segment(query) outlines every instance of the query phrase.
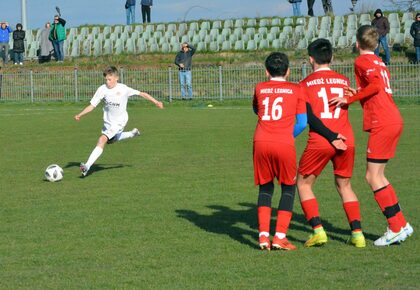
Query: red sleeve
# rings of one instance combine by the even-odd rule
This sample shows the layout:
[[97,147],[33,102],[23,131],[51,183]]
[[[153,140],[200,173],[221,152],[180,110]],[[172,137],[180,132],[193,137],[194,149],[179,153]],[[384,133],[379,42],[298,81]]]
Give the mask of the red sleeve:
[[362,84],[358,83],[359,90],[357,94],[351,97],[347,98],[349,104],[367,98],[371,97],[379,92],[382,86],[380,73],[378,70],[378,68],[365,65],[361,62],[355,62],[355,70],[356,76],[360,79],[357,81],[369,84],[361,89],[360,87]]
[[257,115],[258,115],[258,104],[257,91],[257,87],[255,87],[254,92],[253,100],[252,104],[253,108],[253,112]]
[[347,98],[348,102],[348,104],[350,104],[359,100],[365,99],[371,97],[379,92],[381,88],[381,84],[378,82],[371,82],[373,83],[369,83],[369,85],[362,89],[355,95],[351,97]]
[[306,102],[308,102],[308,98],[305,90],[303,86],[301,84],[299,87],[299,91],[298,98],[296,114],[301,114],[306,113]]

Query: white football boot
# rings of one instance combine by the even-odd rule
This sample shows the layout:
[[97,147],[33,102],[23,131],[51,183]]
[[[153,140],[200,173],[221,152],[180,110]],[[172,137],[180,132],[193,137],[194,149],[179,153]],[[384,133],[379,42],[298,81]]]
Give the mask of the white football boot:
[[374,242],[375,247],[376,246],[388,246],[392,244],[399,243],[405,240],[408,236],[404,228],[400,228],[402,229],[400,231],[396,233],[387,228],[387,230],[382,237],[381,237]]
[[412,235],[414,231],[412,226],[407,222],[406,226],[403,228],[405,231],[407,235],[407,237],[411,236]]
[[80,169],[82,176],[82,177],[86,177],[86,174],[87,176],[89,170],[84,163],[81,163],[80,165]]
[[136,128],[135,128],[131,130],[131,132],[133,135],[133,137],[136,137],[140,135],[140,131]]

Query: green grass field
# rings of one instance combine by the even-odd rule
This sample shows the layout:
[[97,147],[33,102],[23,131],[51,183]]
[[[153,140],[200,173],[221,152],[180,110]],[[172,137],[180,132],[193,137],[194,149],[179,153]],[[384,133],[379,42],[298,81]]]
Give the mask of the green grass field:
[[[78,123],[72,117],[87,104],[34,105],[2,104],[0,108],[0,125],[2,132],[0,164],[1,187],[0,194],[0,289],[419,289],[418,277],[420,272],[419,239],[420,225],[418,196],[420,185],[418,169],[420,162],[420,105],[400,104],[405,121],[405,131],[399,144],[397,156],[387,167],[387,175],[397,191],[405,214],[415,230],[414,235],[401,245],[382,248],[373,247],[373,241],[385,232],[386,224],[364,179],[366,134],[361,131],[361,110],[357,104],[350,111],[357,142],[357,153],[353,187],[361,202],[362,224],[369,244],[365,249],[357,249],[345,244],[349,231],[339,197],[334,188],[330,165],[316,183],[315,191],[319,200],[321,217],[331,240],[323,247],[304,249],[303,244],[310,232],[297,198],[295,202],[295,210],[288,237],[299,249],[294,252],[263,252],[258,250],[256,209],[257,189],[253,184],[252,137],[256,121],[251,108],[244,103],[216,105],[212,108],[196,105],[171,104],[161,111],[141,101],[129,106],[130,119],[127,129],[138,127],[143,132],[139,138],[108,146],[90,175],[84,179],[79,178],[79,163],[86,160],[96,143],[102,124],[102,112],[99,108]],[[64,179],[57,184],[43,181],[43,170],[51,163],[57,163],[64,168]],[[306,133],[297,139],[298,153],[302,152],[306,139]],[[277,186],[272,206],[278,204],[279,192]]]

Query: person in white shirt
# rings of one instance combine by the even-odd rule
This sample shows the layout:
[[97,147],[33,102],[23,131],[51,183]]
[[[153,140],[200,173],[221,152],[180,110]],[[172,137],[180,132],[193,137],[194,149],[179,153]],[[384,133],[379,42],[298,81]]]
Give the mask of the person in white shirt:
[[101,155],[106,144],[110,144],[122,140],[136,137],[140,135],[140,132],[136,127],[130,131],[124,132],[124,128],[128,122],[127,103],[129,96],[138,95],[155,104],[158,108],[163,109],[163,103],[155,99],[147,93],[138,91],[118,82],[119,76],[117,68],[112,65],[104,70],[103,75],[105,79],[105,84],[99,87],[91,100],[89,105],[84,108],[80,113],[74,116],[74,120],[79,121],[85,115],[94,110],[98,104],[102,101],[104,102],[103,112],[104,111],[103,117],[104,123],[101,136],[99,138],[96,146],[90,155],[86,163],[80,163],[80,169],[83,177],[85,177],[93,164]]

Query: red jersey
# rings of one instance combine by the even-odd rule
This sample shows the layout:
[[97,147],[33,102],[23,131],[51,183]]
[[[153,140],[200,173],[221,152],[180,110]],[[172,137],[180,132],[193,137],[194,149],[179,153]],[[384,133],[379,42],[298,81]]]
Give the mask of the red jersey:
[[[323,122],[324,125],[332,131],[336,133],[340,133],[347,138],[346,144],[350,146],[354,146],[354,137],[352,128],[348,118],[348,106],[342,107],[337,107],[334,105],[329,105],[329,100],[335,97],[344,97],[344,87],[347,87],[351,84],[348,78],[328,68],[320,69],[311,74],[303,80],[300,83],[307,96],[307,100],[310,104],[314,115]],[[309,133],[308,145],[311,145],[315,147],[329,147],[331,146],[326,139],[314,131],[310,130]]]
[[293,131],[295,122],[295,117],[297,114],[306,113],[306,107],[304,95],[300,86],[296,84],[286,81],[282,78],[274,78],[269,81],[256,84],[254,95],[253,106],[257,108],[258,114],[258,121],[254,136],[254,141],[276,142],[294,145]]
[[403,120],[398,109],[393,100],[392,95],[392,91],[390,85],[390,73],[386,66],[379,57],[377,57],[373,52],[370,54],[363,54],[356,58],[355,63],[355,75],[358,89],[362,89],[372,82],[379,82],[381,86],[381,90],[375,95],[360,100],[363,110],[363,130],[367,131],[373,128],[394,124],[402,124]]

